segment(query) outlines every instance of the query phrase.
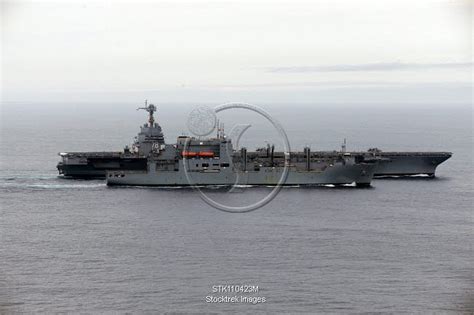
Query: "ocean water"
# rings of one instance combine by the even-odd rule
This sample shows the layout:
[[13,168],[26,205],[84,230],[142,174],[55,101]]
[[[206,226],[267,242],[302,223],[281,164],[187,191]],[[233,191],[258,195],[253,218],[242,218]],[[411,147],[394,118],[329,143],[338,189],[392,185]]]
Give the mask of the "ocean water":
[[[452,151],[454,156],[437,168],[437,178],[377,179],[369,189],[343,188],[285,188],[266,206],[250,213],[228,214],[209,207],[192,189],[109,188],[100,180],[68,180],[57,177],[58,151],[119,150],[131,141],[145,120],[144,113],[135,112],[135,104],[2,104],[0,196],[0,312],[78,312],[85,313],[122,312],[145,313],[163,312],[190,313],[359,313],[374,312],[469,313],[474,310],[473,286],[472,111],[471,105],[399,105],[389,104],[374,106],[351,104],[275,105],[261,104],[268,112],[282,123],[294,150],[309,144],[312,149],[338,149],[343,138],[347,138],[349,151],[377,147],[386,150]],[[279,141],[270,125],[258,117],[240,112],[221,115],[228,129],[236,122],[253,124],[241,141],[249,148],[265,145],[265,141]],[[187,115],[194,106],[182,104],[160,104],[157,116],[169,143],[185,131]],[[248,202],[268,193],[271,187],[251,187],[231,195],[216,189],[206,192],[223,202]],[[206,303],[206,297],[224,295],[266,298],[264,303]],[[258,285],[258,292],[251,294],[212,292],[216,285]]]

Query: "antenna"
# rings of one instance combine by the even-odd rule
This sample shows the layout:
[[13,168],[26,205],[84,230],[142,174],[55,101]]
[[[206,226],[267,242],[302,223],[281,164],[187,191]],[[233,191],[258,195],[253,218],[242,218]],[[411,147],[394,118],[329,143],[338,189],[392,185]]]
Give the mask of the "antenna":
[[341,147],[341,152],[344,153],[346,152],[346,139],[345,137],[343,143]]
[[155,113],[157,109],[156,106],[150,103],[149,106],[147,100],[145,100],[145,107],[140,107],[136,109],[138,110],[143,109],[149,113],[149,118],[148,123],[149,121],[149,127],[153,127],[154,123],[154,115],[153,117],[154,111]]

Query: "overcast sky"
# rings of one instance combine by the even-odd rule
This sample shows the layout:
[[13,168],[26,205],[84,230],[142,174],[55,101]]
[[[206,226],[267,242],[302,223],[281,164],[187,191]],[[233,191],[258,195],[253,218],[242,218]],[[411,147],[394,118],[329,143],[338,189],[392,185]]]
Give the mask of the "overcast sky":
[[234,101],[257,102],[382,102],[469,103],[472,99],[472,1],[411,0],[379,1],[289,1],[185,1],[173,0],[152,2],[82,1],[2,1],[2,98],[4,102],[30,101],[43,102],[83,101],[88,102],[118,101],[137,102],[147,98],[156,102],[221,102]]

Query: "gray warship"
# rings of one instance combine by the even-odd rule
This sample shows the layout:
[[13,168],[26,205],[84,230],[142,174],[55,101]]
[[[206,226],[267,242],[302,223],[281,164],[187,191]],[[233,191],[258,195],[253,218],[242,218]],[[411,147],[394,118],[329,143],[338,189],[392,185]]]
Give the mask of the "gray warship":
[[[156,107],[152,104],[145,102],[145,106],[137,109],[148,111],[148,122],[141,126],[137,137],[131,147],[127,146],[121,151],[97,152],[67,152],[59,153],[61,159],[57,166],[60,176],[67,178],[105,178],[107,171],[128,171],[145,172],[149,167],[149,157],[156,157],[157,153],[167,157],[171,149],[165,142],[162,129],[154,118]],[[434,177],[437,166],[451,157],[452,153],[448,152],[385,152],[375,148],[360,152],[346,152],[345,142],[340,151],[312,151],[306,147],[304,152],[291,152],[291,159],[295,159],[297,170],[301,170],[301,162],[309,153],[310,164],[308,169],[312,171],[321,167],[318,163],[326,163],[330,165],[335,161],[357,164],[364,161],[368,164],[375,164],[374,177],[403,177],[421,174],[430,177]],[[269,162],[264,159],[264,154],[271,149],[264,148],[256,152],[246,152],[248,159],[245,170],[249,172],[250,165],[256,164],[271,168],[276,167],[275,176],[278,176],[278,171],[281,166],[282,152],[272,152],[273,156],[267,155]],[[239,152],[233,152],[231,163],[244,171],[239,158]],[[212,147],[222,140],[219,135],[207,144]],[[216,171],[213,164],[218,163],[211,163],[211,167],[202,170],[207,172]],[[224,154],[229,155],[233,148],[229,147]],[[294,176],[291,170],[287,178],[291,180]],[[183,142],[185,138],[178,138],[178,144]],[[191,146],[196,139],[189,138]],[[248,180],[252,180],[253,173],[250,173]],[[180,158],[178,149],[176,159]],[[221,157],[216,151],[215,157]],[[266,169],[267,173],[271,173],[270,169]],[[227,141],[232,139],[223,139]],[[230,171],[226,168],[226,172]]]
[[165,145],[165,142],[161,126],[155,122],[154,115],[156,108],[153,104],[148,104],[145,100],[145,106],[136,110],[144,110],[149,113],[148,122],[141,126],[140,130],[131,147],[127,146],[122,151],[88,152],[63,152],[59,153],[61,160],[57,165],[58,173],[67,178],[90,179],[101,178],[105,178],[106,170],[143,170],[147,168],[147,158],[149,154]]
[[[366,159],[375,158],[379,160],[374,176],[376,178],[390,177],[395,178],[406,177],[410,177],[419,175],[423,175],[430,178],[434,178],[437,167],[452,156],[452,152],[424,152],[398,151],[383,151],[377,148],[371,148],[364,152],[349,152],[353,155],[361,155]],[[345,138],[341,148],[341,152],[346,152],[346,140]]]
[[366,161],[361,158],[349,154],[331,155],[313,155],[308,147],[303,152],[290,153],[287,157],[284,152],[275,152],[275,146],[269,146],[254,152],[247,152],[246,148],[234,150],[232,140],[227,138],[222,128],[217,128],[217,135],[212,138],[198,138],[186,136],[178,136],[176,144],[165,144],[161,127],[156,123],[153,115],[156,110],[155,105],[146,105],[143,109],[149,113],[148,124],[143,125],[136,141],[132,147],[138,158],[146,156],[146,168],[140,169],[106,169],[106,179],[108,185],[147,186],[179,186],[202,185],[321,185],[337,185],[354,184],[358,186],[369,186],[374,174],[377,161]]
[[274,152],[274,146],[255,152],[247,152],[246,147],[236,152],[233,148],[232,141],[222,133],[215,138],[205,139],[183,136],[178,137],[176,145],[166,145],[159,149],[155,149],[149,156],[146,170],[106,170],[107,185],[148,186],[233,185],[337,185],[354,184],[359,187],[369,186],[373,177],[377,161],[365,161],[352,156],[338,155],[318,156],[312,155],[309,148],[305,148],[304,152],[290,153],[287,159],[284,152]]

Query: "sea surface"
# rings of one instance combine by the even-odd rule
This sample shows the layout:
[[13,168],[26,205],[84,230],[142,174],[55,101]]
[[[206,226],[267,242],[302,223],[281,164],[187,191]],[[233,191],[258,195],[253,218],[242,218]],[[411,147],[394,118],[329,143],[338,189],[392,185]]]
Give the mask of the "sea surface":
[[[346,137],[348,150],[364,150],[375,146],[383,150],[424,151],[452,151],[453,157],[438,167],[436,178],[395,178],[374,180],[371,188],[284,188],[271,203],[251,213],[232,214],[219,211],[205,204],[193,189],[110,188],[101,180],[69,180],[57,177],[58,152],[118,150],[131,143],[147,113],[135,111],[137,104],[69,104],[10,103],[2,105],[1,119],[0,230],[0,313],[21,312],[69,312],[92,313],[117,312],[148,313],[355,313],[378,312],[403,313],[469,313],[473,311],[473,192],[472,105],[390,104],[369,105],[355,104],[309,104],[305,105],[259,104],[283,125],[294,150],[310,145],[312,150],[338,150]],[[249,149],[280,141],[271,124],[249,112],[222,114],[226,130],[236,123],[252,123],[242,141]],[[194,104],[158,104],[157,120],[162,126],[168,144],[187,131],[186,119]],[[218,190],[206,191],[221,202],[245,203],[260,198],[272,189],[267,187],[250,187],[233,194]],[[224,295],[266,298],[264,303],[206,303],[206,297]],[[258,292],[250,294],[212,292],[216,285],[241,285],[258,286]]]

